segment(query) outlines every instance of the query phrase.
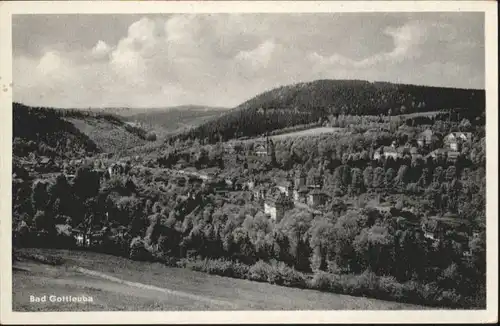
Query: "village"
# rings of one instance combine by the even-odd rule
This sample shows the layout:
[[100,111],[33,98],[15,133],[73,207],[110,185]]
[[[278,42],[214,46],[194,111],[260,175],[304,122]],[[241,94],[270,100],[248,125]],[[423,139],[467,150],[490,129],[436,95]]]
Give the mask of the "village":
[[[181,159],[173,168],[160,168],[166,179],[171,180],[181,187],[186,187],[190,189],[186,196],[182,196],[185,202],[196,199],[200,189],[211,191],[223,197],[232,192],[243,192],[250,193],[253,200],[267,217],[278,224],[285,216],[287,212],[295,208],[302,209],[309,212],[315,216],[328,212],[327,205],[332,199],[332,195],[324,191],[322,178],[316,178],[312,184],[306,182],[306,174],[303,170],[289,171],[286,178],[274,180],[267,180],[263,181],[253,176],[247,177],[226,177],[223,171],[217,168],[199,170],[186,164],[185,160]],[[465,132],[453,132],[447,135],[441,140],[429,129],[417,135],[418,137],[402,146],[397,146],[394,141],[391,146],[382,146],[373,152],[372,160],[377,161],[391,159],[395,160],[400,159],[443,159],[453,162],[458,157],[461,149],[471,143],[473,134]],[[144,167],[140,157],[126,158],[114,163],[108,155],[101,155],[94,159],[75,159],[62,163],[55,163],[51,158],[41,157],[36,161],[25,164],[29,173],[43,173],[47,176],[55,176],[61,168],[68,181],[72,180],[78,167],[89,163],[102,178],[127,175],[134,166]],[[98,242],[106,235],[107,229],[84,230],[80,228],[74,228],[71,232],[78,246],[89,247]],[[267,138],[265,142],[257,143],[253,149],[253,154],[256,158],[261,159],[271,156],[274,149],[273,141]],[[430,229],[423,223],[416,223],[415,227],[423,231],[425,237],[437,245],[442,237],[443,228],[436,228]],[[461,221],[455,218],[433,217],[435,223],[460,225]],[[224,151],[226,155],[234,154],[233,146],[228,143],[224,143]],[[121,225],[120,228],[112,231],[125,233],[127,228]],[[466,249],[463,257],[468,257],[471,253]],[[377,209],[386,210],[384,206],[376,205]],[[440,141],[444,146],[440,148],[435,148]]]

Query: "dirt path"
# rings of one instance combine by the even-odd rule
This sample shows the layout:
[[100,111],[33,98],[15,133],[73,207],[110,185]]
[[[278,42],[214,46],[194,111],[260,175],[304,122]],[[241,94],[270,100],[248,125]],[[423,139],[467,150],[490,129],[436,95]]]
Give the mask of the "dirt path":
[[221,306],[225,308],[237,308],[237,306],[231,302],[227,301],[214,299],[206,297],[185,292],[177,291],[146,284],[135,282],[128,281],[99,272],[79,267],[76,267],[73,269],[85,275],[101,278],[109,281],[129,286],[147,290],[156,291],[167,294],[172,295],[184,297],[190,299],[204,302],[210,304]]

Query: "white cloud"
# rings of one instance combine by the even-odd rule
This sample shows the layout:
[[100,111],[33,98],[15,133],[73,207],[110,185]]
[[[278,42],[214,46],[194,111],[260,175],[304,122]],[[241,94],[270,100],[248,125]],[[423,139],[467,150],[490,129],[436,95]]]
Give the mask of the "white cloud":
[[[181,14],[162,19],[143,18],[132,23],[120,38],[113,41],[103,38],[88,43],[95,44],[84,51],[74,50],[68,53],[67,47],[45,45],[46,51],[40,56],[15,56],[14,61],[15,100],[35,105],[72,106],[165,106],[191,103],[198,104],[231,106],[236,105],[258,93],[279,85],[322,78],[346,78],[454,85],[472,85],[468,78],[480,84],[482,72],[475,71],[468,63],[476,50],[474,42],[455,32],[456,26],[451,24],[407,21],[398,25],[379,24],[376,28],[355,32],[358,25],[347,19],[355,36],[367,45],[350,51],[336,45],[350,47],[354,42],[341,43],[346,34],[339,32],[339,21],[330,22],[326,17],[320,22],[310,22],[316,27],[321,26],[321,30],[299,24],[304,18],[283,16],[281,22],[270,16],[246,15],[185,15]],[[459,57],[449,55],[458,48],[462,48],[460,62],[452,62],[444,66],[436,58],[446,62]],[[344,54],[361,52],[357,59]],[[333,49],[342,50],[343,55]],[[418,61],[418,71],[414,73]],[[446,44],[440,47],[435,44]]]
[[396,63],[419,56],[421,51],[420,47],[425,40],[426,36],[426,28],[413,22],[396,28],[392,27],[388,27],[384,30],[384,34],[391,37],[393,41],[393,49],[388,52],[377,53],[369,57],[359,60],[355,60],[335,53],[330,56],[323,56],[315,52],[309,53],[308,58],[314,63],[321,65],[330,65],[349,66],[353,68],[364,68],[371,67],[378,64],[386,62]]
[[106,57],[109,53],[110,53],[111,49],[104,41],[100,40],[99,40],[91,51],[91,52],[94,57],[98,59]]
[[58,69],[61,68],[61,59],[59,53],[52,51],[45,53],[43,57],[41,58],[39,63],[37,67],[37,70],[41,73],[45,75],[48,75],[54,72],[57,72]]
[[252,50],[248,51],[241,51],[236,55],[235,60],[239,61],[249,65],[252,69],[256,69],[263,68],[267,67],[270,63],[277,47],[276,43],[270,40],[265,41]]

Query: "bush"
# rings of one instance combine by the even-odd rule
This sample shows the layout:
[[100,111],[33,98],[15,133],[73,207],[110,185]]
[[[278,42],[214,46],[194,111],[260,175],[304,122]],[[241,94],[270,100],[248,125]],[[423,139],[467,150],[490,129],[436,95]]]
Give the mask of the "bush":
[[268,277],[271,273],[271,266],[260,259],[259,261],[250,267],[248,273],[248,278],[251,280],[259,282],[266,282],[268,281]]
[[65,261],[61,256],[51,255],[49,256],[36,254],[32,253],[21,252],[16,255],[20,257],[36,261],[41,263],[50,265],[55,266],[63,265]]
[[304,274],[288,266],[285,263],[281,262],[274,268],[271,269],[276,271],[278,276],[275,284],[282,285],[290,287],[297,287],[302,288],[306,287],[306,280]]
[[381,298],[401,300],[404,298],[404,285],[398,282],[394,277],[390,276],[381,276],[378,281]]
[[437,301],[442,305],[444,306],[448,306],[457,307],[463,300],[462,295],[458,294],[456,290],[452,289],[453,290],[446,290],[442,292]]
[[132,239],[130,246],[130,253],[129,255],[130,259],[134,260],[143,261],[150,259],[150,253],[147,251],[146,246],[143,239],[139,237],[135,237],[137,238]]
[[146,135],[146,140],[149,141],[156,141],[157,139],[157,137],[155,133],[153,132],[148,132]]
[[204,272],[215,275],[244,279],[247,277],[249,266],[241,263],[223,259],[208,259],[202,260],[182,259],[177,262],[177,267],[183,267],[191,269],[197,271]]
[[303,288],[307,286],[306,278],[303,273],[299,272],[285,264],[284,262],[280,262],[276,264],[269,264],[263,261],[259,261],[252,266],[251,266],[248,272],[248,278],[255,281],[262,282],[267,282],[273,284],[281,285],[291,287],[296,287]]
[[324,291],[329,291],[333,288],[334,280],[334,275],[332,274],[320,271],[315,274],[312,279],[308,282],[308,286],[313,289]]
[[429,283],[421,285],[416,289],[418,294],[418,295],[423,301],[427,303],[432,302],[438,302],[440,291],[439,287],[434,283]]

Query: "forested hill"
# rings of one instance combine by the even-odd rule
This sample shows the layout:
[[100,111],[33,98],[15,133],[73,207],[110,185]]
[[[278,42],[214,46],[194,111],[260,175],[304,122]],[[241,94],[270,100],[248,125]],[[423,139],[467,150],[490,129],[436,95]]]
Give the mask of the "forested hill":
[[338,114],[361,115],[397,114],[419,112],[455,109],[474,110],[485,111],[485,90],[475,90],[396,84],[384,82],[372,82],[356,80],[318,80],[312,82],[295,84],[276,88],[256,96],[240,105],[221,117],[213,119],[179,136],[181,138],[200,138],[211,142],[221,139],[225,140],[245,136],[252,137],[270,131],[296,125],[312,123],[329,116]]
[[146,136],[146,131],[126,124],[119,118],[110,114],[94,113],[81,110],[77,110],[31,107],[18,103],[13,103],[13,153],[17,156],[26,156],[30,153],[52,157],[75,157],[92,155],[99,152],[116,151],[123,147],[130,147],[139,145],[145,142]]

